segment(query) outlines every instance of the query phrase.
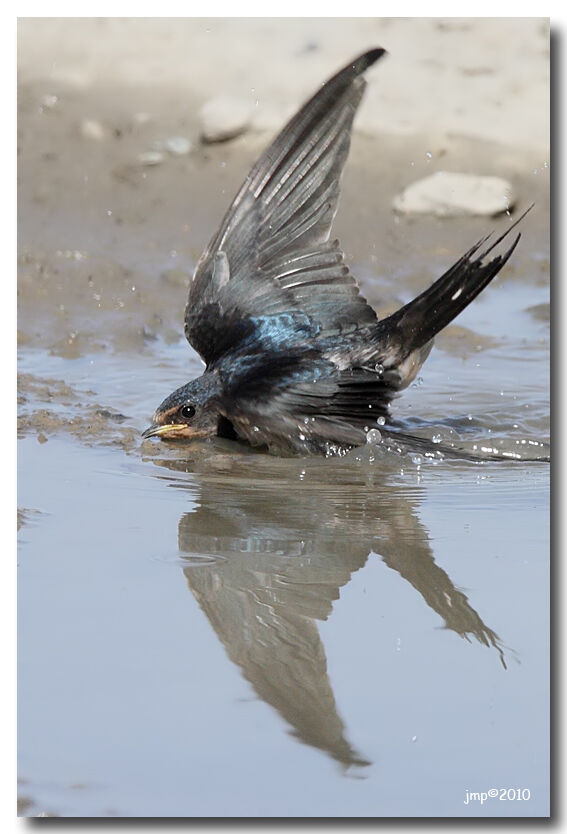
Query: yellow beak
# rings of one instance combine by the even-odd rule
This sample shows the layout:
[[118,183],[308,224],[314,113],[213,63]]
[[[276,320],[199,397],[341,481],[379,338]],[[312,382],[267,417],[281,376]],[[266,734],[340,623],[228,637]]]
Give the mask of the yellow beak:
[[187,424],[169,424],[159,425],[154,423],[142,433],[142,437],[146,439],[153,436],[164,436],[171,432],[178,432],[183,429],[187,430]]

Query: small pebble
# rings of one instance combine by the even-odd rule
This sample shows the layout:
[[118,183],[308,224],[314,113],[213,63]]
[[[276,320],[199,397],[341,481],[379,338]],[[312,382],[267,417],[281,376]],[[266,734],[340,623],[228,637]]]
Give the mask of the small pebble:
[[143,152],[138,155],[137,159],[140,164],[146,166],[154,166],[159,164],[163,162],[164,158],[164,154],[158,151],[146,151],[148,152]]
[[52,109],[57,105],[58,101],[58,96],[50,94],[44,94],[41,99],[41,104],[43,108]]
[[178,136],[167,138],[164,143],[164,147],[170,154],[178,156],[188,154],[192,148],[192,144],[186,137]]
[[204,141],[209,142],[220,142],[236,137],[245,131],[249,126],[252,114],[251,104],[242,100],[225,97],[219,97],[210,100],[204,104],[199,113],[201,128],[201,134]]
[[511,209],[514,205],[516,199],[511,185],[508,181],[498,177],[473,175],[440,171],[432,175],[413,183],[394,199],[393,206],[396,211],[406,214],[419,213],[432,214],[441,217],[465,215],[494,216]]
[[80,128],[80,132],[83,138],[99,141],[103,140],[105,137],[105,130],[103,126],[99,121],[92,119],[85,119],[81,121]]

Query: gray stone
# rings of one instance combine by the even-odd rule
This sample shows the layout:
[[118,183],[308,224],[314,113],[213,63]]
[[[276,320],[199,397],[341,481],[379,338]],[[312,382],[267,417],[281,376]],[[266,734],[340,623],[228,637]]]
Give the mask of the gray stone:
[[511,209],[514,205],[516,199],[511,184],[502,178],[440,171],[413,183],[394,199],[393,206],[396,211],[404,214],[421,213],[431,214],[442,217],[464,215],[494,216]]
[[218,142],[233,138],[244,132],[249,126],[252,115],[252,107],[250,103],[242,100],[225,97],[212,98],[203,105],[199,113],[202,139],[207,142]]

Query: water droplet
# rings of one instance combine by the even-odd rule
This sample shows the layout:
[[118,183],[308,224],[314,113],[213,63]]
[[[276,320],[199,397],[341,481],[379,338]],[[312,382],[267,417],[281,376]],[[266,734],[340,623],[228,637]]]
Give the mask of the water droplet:
[[381,442],[382,437],[380,432],[376,429],[371,429],[366,436],[366,442],[371,445],[375,445]]
[[415,465],[419,467],[423,461],[423,459],[421,455],[415,454],[410,455],[412,461]]
[[433,443],[438,444],[442,442],[442,436],[439,434],[435,434],[434,436],[433,434],[432,441]]
[[386,418],[383,416],[379,416],[376,421],[378,425],[384,426],[386,423]]
[[381,377],[384,373],[384,366],[380,363],[376,363],[374,367],[375,372]]

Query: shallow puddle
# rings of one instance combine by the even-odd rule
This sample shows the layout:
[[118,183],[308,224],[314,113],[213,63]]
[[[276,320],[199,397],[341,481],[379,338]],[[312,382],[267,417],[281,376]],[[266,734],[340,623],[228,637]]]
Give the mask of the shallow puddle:
[[498,800],[466,809],[469,814],[505,815],[544,814],[547,806],[548,637],[547,476],[544,464],[519,469],[514,464],[383,467],[368,462],[256,460],[224,448],[193,457],[139,458],[115,449],[87,448],[63,437],[41,444],[29,436],[20,443],[20,505],[26,513],[20,532],[20,772],[35,810],[64,815],[177,816],[328,816],[460,815],[468,792],[517,787],[531,791],[530,802]]

